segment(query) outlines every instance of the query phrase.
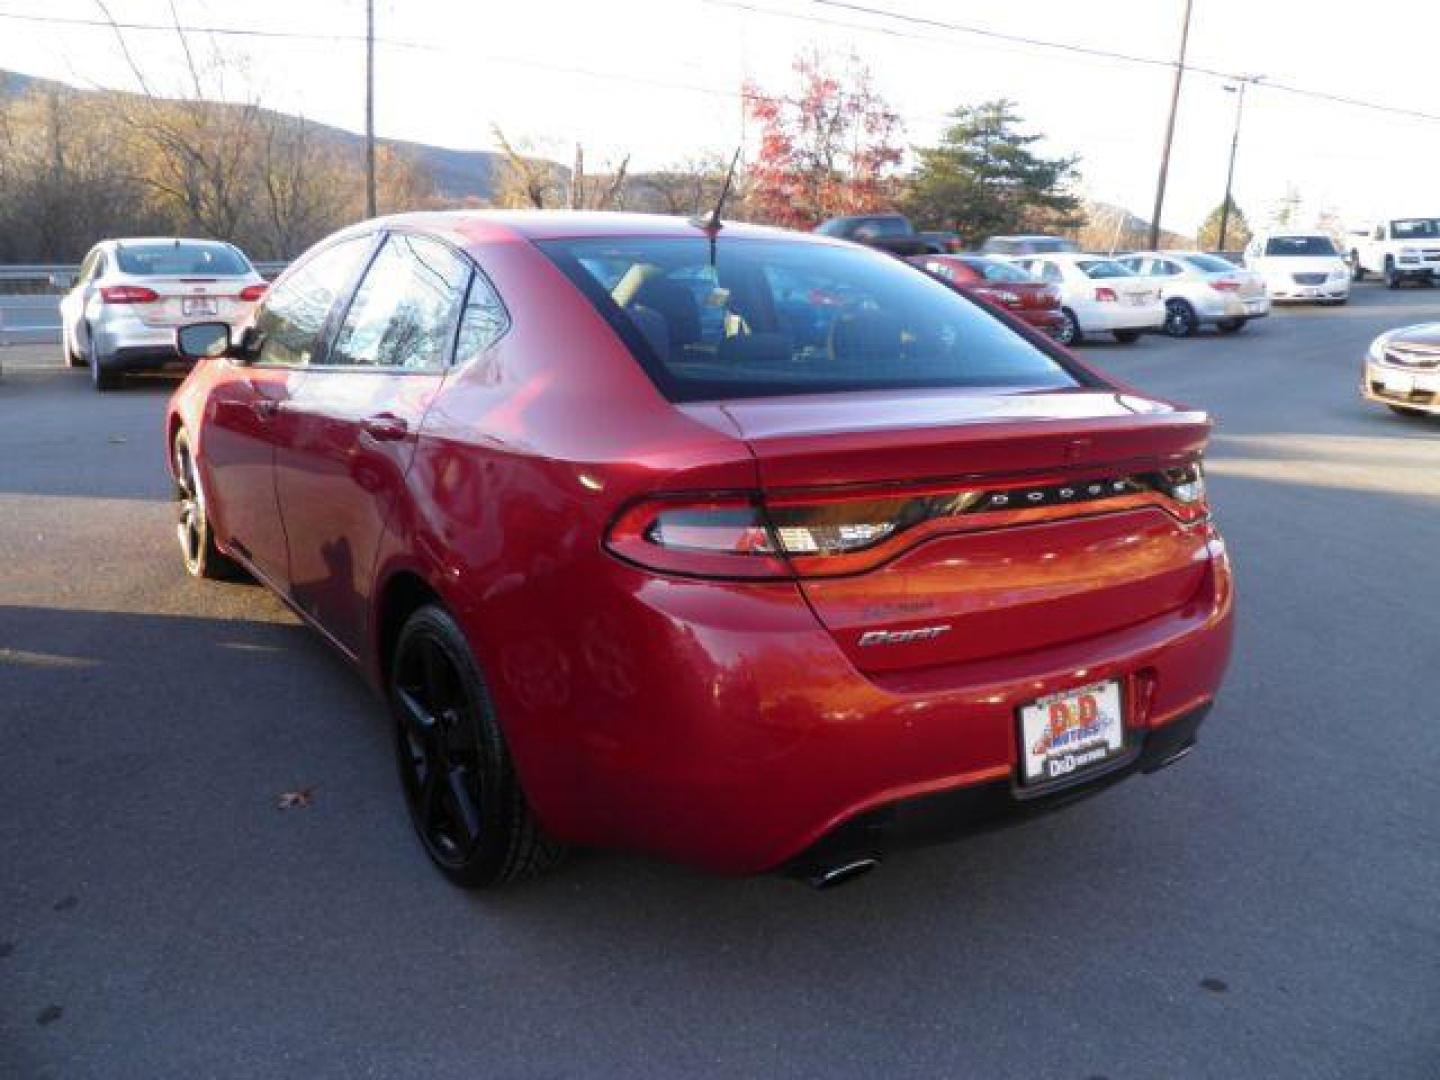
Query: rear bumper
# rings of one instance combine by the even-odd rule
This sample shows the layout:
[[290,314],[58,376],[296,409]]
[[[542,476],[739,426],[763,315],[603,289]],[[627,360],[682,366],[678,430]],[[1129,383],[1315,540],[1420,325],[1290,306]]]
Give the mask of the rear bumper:
[[[107,321],[94,329],[96,353],[101,365],[108,370],[122,369],[137,370],[173,365],[192,366],[176,351],[175,338],[178,326],[151,326],[136,318],[118,317]],[[247,316],[233,320],[214,320],[229,322],[234,335],[249,321]]]
[[888,804],[852,817],[785,864],[782,871],[809,879],[829,869],[861,860],[882,858],[893,851],[946,842],[979,832],[1016,825],[1095,795],[1138,773],[1153,773],[1184,756],[1195,744],[1199,728],[1212,707],[1208,701],[1164,725],[1143,733],[1136,753],[1116,767],[1068,787],[1026,799],[1008,778],[952,789]]
[[[750,591],[642,577],[607,617],[605,640],[588,647],[604,655],[605,676],[577,698],[575,712],[514,726],[522,778],[546,829],[571,842],[634,849],[724,873],[756,873],[795,864],[832,836],[870,835],[875,820],[907,819],[914,800],[954,798],[962,832],[970,809],[987,822],[1001,810],[1058,805],[1159,762],[1169,744],[1183,745],[1219,689],[1231,650],[1233,589],[1223,544],[1216,536],[1203,585],[1183,608],[1122,629],[1034,651],[878,678],[860,674],[795,593],[776,586]],[[1037,796],[1019,786],[1018,709],[1041,696],[1107,679],[1121,679],[1128,693],[1127,740],[1133,751],[1106,772]],[[550,739],[572,724],[582,753],[570,778],[526,776],[525,731],[542,726]],[[644,656],[643,680],[626,657]],[[633,687],[623,699],[611,687]]]

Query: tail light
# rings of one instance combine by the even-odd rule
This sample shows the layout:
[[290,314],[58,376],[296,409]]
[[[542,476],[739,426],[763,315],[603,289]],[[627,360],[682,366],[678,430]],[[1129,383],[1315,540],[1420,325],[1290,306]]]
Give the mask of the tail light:
[[1100,287],[1095,289],[1095,300],[1098,302],[1117,302],[1119,298],[1113,289],[1106,287]]
[[238,295],[239,300],[245,302],[255,302],[260,300],[266,293],[268,286],[265,284],[258,284],[248,286],[242,289]]
[[1211,282],[1211,287],[1217,291],[1226,292],[1234,292],[1239,290],[1240,286],[1240,282],[1233,279],[1223,279]]
[[117,285],[113,286],[103,286],[100,290],[102,302],[108,304],[137,304],[150,303],[159,299],[158,293],[151,289],[145,287],[126,285]]
[[647,569],[693,577],[763,580],[831,576],[871,570],[926,539],[939,534],[990,529],[1142,507],[1159,507],[1187,525],[1208,517],[1202,468],[1199,461],[1156,472],[1117,477],[1010,484],[979,488],[921,487],[870,494],[804,494],[763,500],[758,494],[709,497],[664,496],[635,502],[618,516],[606,536],[606,547],[617,556]]

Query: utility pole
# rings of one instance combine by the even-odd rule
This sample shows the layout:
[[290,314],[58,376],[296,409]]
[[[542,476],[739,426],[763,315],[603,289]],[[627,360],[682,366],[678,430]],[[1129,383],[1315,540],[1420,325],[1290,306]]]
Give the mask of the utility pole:
[[374,218],[377,214],[374,117],[374,0],[366,0],[366,81],[365,132],[366,196],[367,217]]
[[1226,244],[1232,196],[1233,178],[1246,89],[1249,84],[1259,81],[1263,76],[1248,76],[1240,78],[1238,86],[1225,85],[1226,92],[1237,94],[1237,106],[1226,180],[1224,199],[1222,203],[1217,249],[1221,251],[1226,250]]
[[1150,230],[1149,245],[1151,250],[1158,250],[1165,190],[1179,98],[1184,71],[1193,0],[1185,0],[1185,4],[1180,44],[1173,85]]

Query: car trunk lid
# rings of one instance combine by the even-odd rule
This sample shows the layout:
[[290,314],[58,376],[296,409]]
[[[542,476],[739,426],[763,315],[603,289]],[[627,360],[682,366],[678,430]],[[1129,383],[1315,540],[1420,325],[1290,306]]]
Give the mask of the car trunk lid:
[[1018,653],[1122,628],[1182,607],[1202,585],[1209,554],[1202,505],[1186,508],[1157,488],[1155,479],[1197,460],[1209,432],[1207,417],[1109,391],[1054,392],[896,392],[735,401],[721,406],[756,455],[765,508],[816,615],[860,670],[876,675]]

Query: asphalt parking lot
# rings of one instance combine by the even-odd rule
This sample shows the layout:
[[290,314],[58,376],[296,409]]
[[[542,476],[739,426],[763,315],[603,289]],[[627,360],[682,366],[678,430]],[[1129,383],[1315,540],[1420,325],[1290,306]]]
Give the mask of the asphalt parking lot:
[[[1220,420],[1210,461],[1213,500],[1236,564],[1240,594],[1237,651],[1226,689],[1196,752],[1179,765],[1027,826],[897,857],[856,884],[823,894],[775,877],[728,881],[621,854],[583,853],[555,876],[505,893],[471,896],[445,884],[412,838],[394,775],[386,717],[357,679],[259,587],[190,582],[175,552],[159,421],[171,381],[147,378],[119,394],[95,395],[84,372],[58,367],[58,346],[0,349],[0,1073],[4,1077],[918,1076],[1031,1077],[1434,1077],[1440,1057],[1440,715],[1440,421],[1404,419],[1356,398],[1358,359],[1380,329],[1440,316],[1440,290],[1365,287],[1343,308],[1285,310],[1235,336],[1086,347],[1084,355],[1139,387],[1211,409]],[[313,788],[309,807],[278,810],[280,794]]]

